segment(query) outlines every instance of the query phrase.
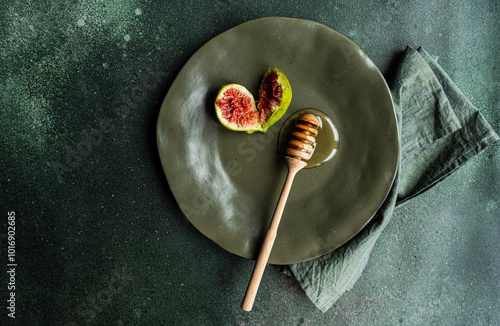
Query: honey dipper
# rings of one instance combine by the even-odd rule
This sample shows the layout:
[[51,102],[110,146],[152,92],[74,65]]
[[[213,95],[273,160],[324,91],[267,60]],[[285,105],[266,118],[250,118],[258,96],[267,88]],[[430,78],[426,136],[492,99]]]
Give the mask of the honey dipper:
[[296,173],[307,165],[305,161],[310,159],[313,148],[316,141],[315,137],[318,133],[319,123],[318,119],[312,114],[304,114],[298,118],[296,123],[286,150],[287,155],[284,157],[288,167],[288,174],[284,185],[276,208],[264,240],[255,266],[250,280],[241,308],[246,311],[251,311],[261,279],[269,258],[277,233],[277,231],[286,202]]

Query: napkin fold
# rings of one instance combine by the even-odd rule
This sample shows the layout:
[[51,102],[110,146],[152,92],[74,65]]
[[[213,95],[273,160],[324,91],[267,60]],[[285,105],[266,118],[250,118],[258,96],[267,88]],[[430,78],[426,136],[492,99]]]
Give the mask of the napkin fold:
[[391,218],[395,209],[401,204],[434,186],[477,154],[500,139],[474,105],[467,99],[437,62],[437,58],[433,57],[422,48],[417,50],[407,47],[390,88],[398,120],[401,143],[399,166],[395,181],[386,200],[369,224],[356,236],[337,250],[313,260],[291,265],[290,269],[311,301],[323,312],[327,311],[341,295],[352,288],[366,265],[373,247]]

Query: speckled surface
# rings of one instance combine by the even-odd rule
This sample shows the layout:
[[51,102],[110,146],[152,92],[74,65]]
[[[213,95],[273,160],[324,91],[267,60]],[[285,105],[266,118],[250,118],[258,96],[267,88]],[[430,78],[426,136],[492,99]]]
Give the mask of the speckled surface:
[[[500,325],[500,199],[500,145],[493,146],[431,190],[399,208],[376,246],[366,269],[355,287],[345,295],[324,315],[311,304],[294,279],[283,274],[280,267],[267,268],[253,312],[245,313],[239,307],[254,263],[225,252],[190,225],[182,215],[165,180],[156,149],[155,127],[161,103],[179,69],[200,46],[221,32],[251,19],[267,16],[295,17],[318,21],[349,37],[368,55],[389,80],[405,46],[422,47],[438,57],[441,65],[498,133],[500,129],[499,99],[499,38],[495,35],[500,17],[499,2],[449,1],[442,2],[412,1],[403,4],[396,1],[376,1],[372,3],[335,1],[307,5],[300,2],[193,1],[158,4],[148,1],[65,1],[39,1],[28,2],[1,1],[0,6],[0,127],[0,203],[2,218],[0,238],[3,269],[7,270],[7,232],[8,212],[16,212],[16,320],[7,317],[8,309],[2,308],[0,325],[388,325]],[[2,272],[1,301],[9,300],[8,279]]]

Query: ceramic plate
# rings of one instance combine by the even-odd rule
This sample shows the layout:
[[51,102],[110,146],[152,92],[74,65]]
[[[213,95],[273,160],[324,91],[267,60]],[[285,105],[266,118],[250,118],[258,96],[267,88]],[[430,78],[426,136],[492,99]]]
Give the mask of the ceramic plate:
[[[349,39],[329,28],[313,21],[273,17],[248,21],[217,36],[200,48],[188,61],[177,76],[163,102],[157,125],[157,141],[160,158],[170,187],[181,209],[191,223],[202,233],[228,251],[246,258],[255,259],[276,205],[287,173],[287,168],[277,149],[278,135],[281,127],[288,117],[298,110],[312,108],[325,112],[337,127],[340,139],[339,148],[334,159],[319,167],[300,171],[295,178],[269,262],[273,264],[288,264],[309,260],[329,252],[344,244],[364,227],[377,211],[386,197],[394,179],[397,167],[399,142],[396,118],[389,90],[383,76],[369,58]],[[227,130],[218,122],[214,107],[214,100],[220,87],[228,82],[245,85],[258,99],[258,86],[267,67],[276,67],[283,71],[290,81],[293,93],[292,101],[286,115],[265,133],[249,134]]]

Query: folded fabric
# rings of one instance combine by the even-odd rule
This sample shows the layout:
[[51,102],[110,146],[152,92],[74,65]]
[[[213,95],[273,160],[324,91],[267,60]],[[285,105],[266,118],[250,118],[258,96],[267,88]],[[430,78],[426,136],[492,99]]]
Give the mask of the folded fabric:
[[342,294],[351,289],[360,276],[367,263],[374,245],[391,218],[395,208],[402,203],[431,188],[465,163],[472,157],[500,139],[480,113],[468,100],[431,55],[421,48],[416,50],[408,46],[397,70],[395,78],[391,86],[391,91],[398,120],[401,141],[400,164],[395,181],[385,202],[369,224],[356,236],[337,250],[311,261],[290,265],[290,269],[311,301],[323,312],[327,311]]

